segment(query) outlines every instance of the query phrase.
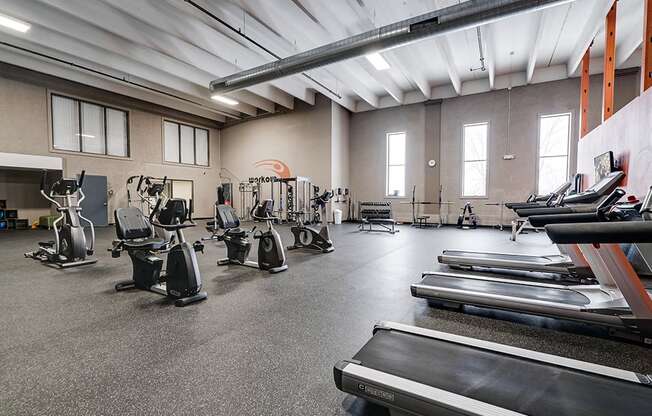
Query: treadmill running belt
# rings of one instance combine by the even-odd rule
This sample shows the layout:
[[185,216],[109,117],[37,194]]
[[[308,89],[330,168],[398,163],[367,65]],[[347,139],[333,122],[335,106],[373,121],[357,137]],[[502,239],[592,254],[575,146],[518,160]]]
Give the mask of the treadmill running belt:
[[419,285],[437,287],[445,289],[453,289],[469,291],[479,293],[505,296],[550,302],[561,303],[581,306],[589,304],[589,299],[585,296],[572,290],[560,288],[551,288],[520,284],[510,283],[506,281],[493,281],[447,276],[439,274],[432,274],[423,278]]
[[544,265],[552,263],[556,263],[569,260],[564,256],[556,254],[537,256],[523,255],[507,253],[496,253],[490,252],[486,253],[480,252],[467,252],[451,250],[447,250],[440,256],[443,258],[453,258],[456,263],[467,264],[463,262],[470,259],[473,264],[483,260],[530,263],[536,265]]
[[652,415],[652,389],[647,386],[587,373],[563,367],[557,367],[519,357],[492,352],[459,344],[381,328],[356,355],[353,359],[361,361],[363,366],[518,412],[533,416],[568,415],[578,416],[615,415]]

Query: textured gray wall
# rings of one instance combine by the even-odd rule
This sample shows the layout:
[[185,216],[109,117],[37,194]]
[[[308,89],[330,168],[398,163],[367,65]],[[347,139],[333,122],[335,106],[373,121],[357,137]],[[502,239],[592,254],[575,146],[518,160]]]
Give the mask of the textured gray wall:
[[[127,200],[125,184],[128,177],[134,175],[167,176],[171,178],[193,180],[195,197],[194,206],[196,217],[211,217],[216,196],[216,187],[219,180],[220,158],[220,132],[216,129],[210,129],[210,167],[183,166],[163,163],[163,155],[162,116],[146,112],[134,110],[130,110],[130,140],[131,156],[127,158],[116,158],[50,150],[50,126],[48,120],[48,97],[46,88],[6,79],[0,77],[0,152],[58,156],[64,158],[64,175],[72,176],[84,169],[89,174],[107,176],[109,189],[114,191],[109,200],[109,220],[112,221],[114,208],[126,206]],[[24,192],[33,192],[33,188],[25,188]],[[37,216],[40,211],[30,215]]]

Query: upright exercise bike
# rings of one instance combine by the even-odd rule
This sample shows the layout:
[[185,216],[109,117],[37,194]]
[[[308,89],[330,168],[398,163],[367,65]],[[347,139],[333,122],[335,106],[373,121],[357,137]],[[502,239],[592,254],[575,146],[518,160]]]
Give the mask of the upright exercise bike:
[[333,243],[330,237],[326,212],[326,205],[333,197],[333,193],[329,191],[325,191],[324,193],[310,200],[314,202],[314,206],[319,208],[320,212],[321,226],[319,230],[305,225],[303,221],[304,212],[292,212],[296,215],[297,221],[297,225],[290,228],[294,238],[294,245],[286,247],[289,250],[301,249],[314,250],[323,253],[328,253],[335,250]]
[[[165,295],[175,300],[175,306],[180,307],[206,299],[208,293],[201,291],[202,283],[196,256],[197,251],[203,252],[204,246],[199,242],[189,243],[184,239],[183,229],[195,226],[190,213],[193,208],[187,209],[185,199],[167,199],[164,209],[159,209],[162,201],[159,199],[149,218],[145,217],[141,210],[136,207],[118,208],[115,213],[116,232],[118,239],[114,241],[111,249],[112,257],[119,258],[122,251],[126,251],[132,260],[133,272],[132,278],[115,284],[116,292],[134,288]],[[169,249],[170,242],[155,235],[152,225],[176,233],[176,244]],[[163,259],[156,255],[163,252],[167,252],[166,274],[162,274]]]
[[[273,201],[268,199],[261,203],[257,202],[251,211],[251,217],[259,221],[264,221],[267,227],[266,231],[257,231],[255,226],[250,232],[240,227],[240,221],[234,208],[228,205],[217,205],[217,226],[225,232],[217,236],[217,240],[225,242],[228,257],[218,260],[217,265],[235,264],[265,270],[271,273],[277,273],[287,270],[286,258],[281,239],[279,234],[273,227],[273,221],[278,220],[273,215]],[[251,244],[247,236],[251,231],[253,238],[259,240],[257,262],[248,260]]]
[[[95,236],[93,223],[81,215],[82,209],[80,205],[85,198],[82,187],[86,171],[81,172],[79,179],[71,178],[61,178],[51,185],[49,193],[45,192],[47,181],[47,171],[44,170],[40,188],[41,195],[47,200],[55,205],[57,211],[60,215],[54,222],[52,227],[55,234],[55,240],[46,242],[39,242],[39,250],[25,253],[25,257],[39,260],[45,264],[61,268],[66,268],[96,263],[97,259],[86,258],[93,255]],[[82,221],[86,222],[90,231],[90,239],[87,241]]]

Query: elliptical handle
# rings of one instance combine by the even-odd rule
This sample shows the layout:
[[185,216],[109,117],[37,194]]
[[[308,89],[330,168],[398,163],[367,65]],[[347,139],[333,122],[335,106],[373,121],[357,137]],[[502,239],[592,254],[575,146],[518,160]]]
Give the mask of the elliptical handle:
[[85,176],[85,170],[82,170],[79,178],[77,182],[79,188],[81,188],[83,184]]
[[138,192],[140,192],[142,183],[143,182],[145,177],[142,175],[141,174],[136,188],[137,193]]
[[162,183],[164,187],[167,181],[167,175],[165,176],[164,177]]
[[43,170],[43,172],[40,187],[40,191],[44,193],[45,189],[47,182],[47,170]]
[[162,200],[160,199],[158,199],[156,204],[154,208],[150,214],[149,219],[152,224],[154,224],[153,220],[155,216],[159,210]]

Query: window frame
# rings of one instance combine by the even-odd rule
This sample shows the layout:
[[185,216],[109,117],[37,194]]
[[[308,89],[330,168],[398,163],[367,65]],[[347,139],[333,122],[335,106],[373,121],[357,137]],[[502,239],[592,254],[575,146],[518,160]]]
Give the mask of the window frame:
[[[182,166],[200,168],[211,168],[211,160],[210,153],[211,155],[210,136],[210,128],[191,124],[168,118],[163,118],[161,125],[162,149],[162,163],[177,166]],[[177,126],[179,151],[178,158],[178,162],[166,160],[165,149],[166,142],[165,131],[165,122],[174,124]],[[181,163],[181,126],[192,128],[193,134],[193,159],[196,163]],[[207,165],[197,164],[197,128],[206,131],[206,148],[207,156],[206,154]]]
[[535,170],[535,181],[534,188],[536,193],[539,194],[540,163],[540,158],[549,158],[560,157],[564,155],[546,156],[541,156],[541,120],[544,118],[548,118],[562,116],[569,116],[568,130],[566,154],[566,179],[570,178],[571,166],[571,153],[573,126],[572,127],[573,115],[572,111],[567,111],[565,112],[546,114],[537,114],[537,136]]
[[[488,199],[488,195],[490,174],[489,164],[490,154],[490,121],[481,121],[483,122],[463,123],[461,131],[461,164],[460,199]],[[465,127],[481,126],[480,125],[486,126],[486,159],[469,160],[465,160],[465,149],[466,145],[465,140]],[[465,178],[466,164],[468,162],[480,162],[485,161],[485,178],[484,191],[483,195],[465,195],[464,182]]]
[[[131,117],[130,110],[107,104],[102,102],[90,100],[77,96],[65,94],[54,91],[48,91],[48,95],[49,105],[47,106],[49,127],[48,131],[50,136],[49,145],[50,152],[55,153],[62,153],[87,156],[91,157],[112,158],[122,160],[132,160],[131,149]],[[77,115],[78,119],[79,137],[79,151],[75,150],[61,149],[55,147],[54,138],[54,108],[53,97],[57,97],[74,101],[78,103]],[[104,153],[86,152],[83,150],[82,107],[82,103],[98,106],[102,108],[103,120],[104,144]],[[109,109],[125,113],[126,117],[126,137],[127,143],[125,156],[108,154],[108,134],[107,111]]]
[[[385,198],[396,199],[402,199],[407,198],[407,190],[406,183],[404,183],[404,195],[389,195],[389,171],[391,166],[402,166],[404,170],[404,181],[408,180],[407,179],[407,131],[397,131],[395,132],[390,132],[386,133],[386,148],[385,171]],[[402,165],[390,165],[389,146],[389,136],[403,134],[405,138],[405,146],[404,151],[405,157]]]

